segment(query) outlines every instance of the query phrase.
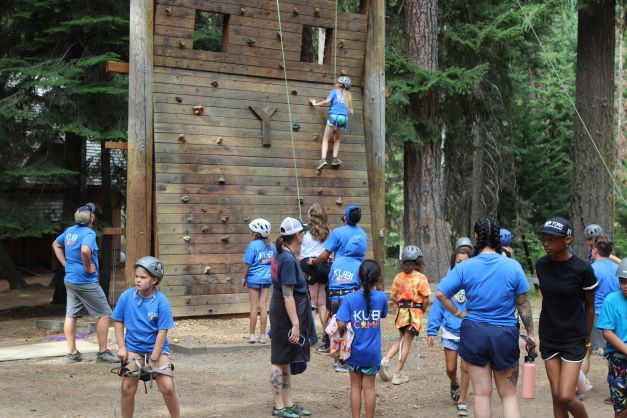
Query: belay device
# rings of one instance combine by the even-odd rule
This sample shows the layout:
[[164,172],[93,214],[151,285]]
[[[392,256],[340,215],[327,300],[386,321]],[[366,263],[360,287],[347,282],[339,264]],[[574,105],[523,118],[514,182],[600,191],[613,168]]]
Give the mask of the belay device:
[[156,368],[149,365],[148,360],[148,355],[144,354],[143,360],[140,356],[133,358],[133,362],[137,365],[138,369],[134,370],[129,370],[126,366],[132,362],[130,362],[124,363],[121,359],[121,366],[111,369],[111,373],[116,374],[121,377],[128,377],[137,378],[144,382],[145,392],[146,394],[147,392],[146,382],[150,382],[149,385],[152,390],[153,385],[153,381],[158,374],[174,377],[174,372],[173,374],[174,366],[170,362],[163,366]]

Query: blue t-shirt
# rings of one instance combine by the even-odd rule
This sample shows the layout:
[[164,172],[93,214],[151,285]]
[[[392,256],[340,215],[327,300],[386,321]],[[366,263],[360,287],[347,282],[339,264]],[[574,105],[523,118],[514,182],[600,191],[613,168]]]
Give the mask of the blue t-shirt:
[[247,247],[243,257],[243,262],[250,266],[246,279],[248,283],[259,285],[267,285],[271,284],[271,259],[275,252],[275,248],[272,243],[269,248],[266,244],[265,240],[257,239],[250,242]]
[[[169,301],[163,293],[157,290],[152,296],[145,298],[140,295],[135,288],[130,288],[122,293],[118,301],[112,314],[112,320],[124,323],[126,330],[125,343],[128,351],[139,353],[152,353],[157,337],[158,330],[168,330],[174,328],[173,315]],[[170,352],[167,337],[161,352]]]
[[521,266],[517,261],[495,253],[489,253],[478,255],[458,265],[449,272],[437,289],[450,298],[461,289],[465,289],[468,313],[465,318],[477,322],[500,326],[514,326],[518,323],[515,314],[515,297],[525,293],[529,290],[529,285]]
[[371,306],[370,316],[368,314],[364,291],[363,289],[343,297],[341,305],[336,315],[336,319],[346,323],[350,322],[355,335],[354,339],[351,346],[351,355],[345,362],[352,366],[370,367],[379,365],[382,359],[381,346],[381,332],[380,319],[387,317],[388,306],[387,297],[383,291],[370,290]]
[[[98,272],[99,268],[98,259],[98,247],[96,241],[96,233],[90,228],[83,225],[74,225],[66,230],[56,238],[56,242],[64,247],[65,257],[66,257],[65,278],[66,282],[77,284],[84,284],[98,282]],[[91,250],[91,263],[95,265],[96,269],[95,273],[86,273],[81,256],[81,246],[88,246]]]
[[343,115],[347,116],[349,113],[345,100],[345,95],[341,90],[337,89],[333,89],[328,95],[327,100],[331,100],[329,111],[329,115],[333,114],[338,115]]
[[592,265],[593,270],[599,284],[599,286],[595,293],[595,314],[599,316],[604,299],[611,293],[618,291],[620,289],[618,277],[615,275],[617,267],[615,263],[608,259],[597,259]]
[[[627,343],[627,298],[620,291],[609,294],[605,299],[596,326],[599,329],[604,330],[604,329],[613,331],[624,343]],[[605,354],[619,351],[608,342],[606,346]]]
[[[458,336],[460,335],[461,319],[455,316],[446,310],[437,298],[436,298],[431,306],[428,320],[427,333],[428,336],[437,336],[440,326]],[[455,294],[451,299],[455,306],[461,311],[466,311],[466,299],[465,290],[463,289]]]
[[308,286],[301,268],[294,255],[288,250],[284,250],[283,252],[275,256],[275,261],[278,266],[277,273],[278,277],[272,279],[273,288],[275,293],[282,294],[282,286],[287,285],[294,286],[294,293],[307,294],[308,292]]
[[359,289],[361,286],[361,282],[359,278],[359,270],[362,260],[351,257],[339,257],[334,260],[329,273],[329,290],[335,291],[340,290],[344,290]]
[[324,248],[330,253],[335,253],[335,257],[349,256],[357,258],[361,261],[365,256],[367,250],[368,238],[363,229],[358,226],[346,225],[333,229],[331,233],[324,244]]

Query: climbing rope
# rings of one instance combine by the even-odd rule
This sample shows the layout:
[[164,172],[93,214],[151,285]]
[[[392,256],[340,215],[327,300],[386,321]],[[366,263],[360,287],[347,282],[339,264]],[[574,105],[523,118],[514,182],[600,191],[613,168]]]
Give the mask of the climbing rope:
[[335,84],[335,80],[337,80],[337,39],[338,17],[338,4],[339,0],[335,0],[335,8],[334,29],[333,33],[334,37],[333,42],[334,42],[333,47],[333,64],[334,68],[333,85]]
[[570,94],[564,85],[563,81],[558,72],[557,69],[540,39],[535,30],[530,19],[519,0],[515,0],[524,16],[525,20],[533,32],[535,38],[540,46],[564,93],[568,99],[584,129],[604,167],[612,181],[617,193],[627,208],[627,201],[617,181],[606,162],[597,145],[587,126],[579,112]]

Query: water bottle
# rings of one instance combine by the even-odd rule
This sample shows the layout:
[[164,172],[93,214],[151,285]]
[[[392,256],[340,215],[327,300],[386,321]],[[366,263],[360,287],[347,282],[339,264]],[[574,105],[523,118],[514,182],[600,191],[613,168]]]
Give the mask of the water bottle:
[[534,399],[536,390],[536,369],[535,360],[536,356],[535,352],[529,352],[528,350],[528,354],[524,358],[524,362],[522,374],[522,395],[521,395],[523,399]]

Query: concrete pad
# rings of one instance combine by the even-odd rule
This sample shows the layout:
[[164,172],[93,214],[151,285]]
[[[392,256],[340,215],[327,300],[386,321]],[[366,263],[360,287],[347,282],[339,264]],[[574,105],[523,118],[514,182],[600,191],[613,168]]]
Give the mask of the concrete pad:
[[[31,344],[9,347],[4,347],[0,348],[0,362],[5,361],[21,360],[39,358],[58,357],[67,355],[67,345],[65,341],[59,341],[57,342],[51,342],[35,344]],[[82,340],[77,340],[76,344],[78,349],[81,353],[97,353],[99,349],[98,344]]]
[[225,353],[230,352],[249,351],[266,349],[270,349],[270,343],[264,344],[252,344],[248,343],[236,344],[223,344],[201,345],[187,345],[169,342],[170,347],[174,353],[189,354]]
[[[51,330],[51,331],[63,333],[64,321],[63,319],[59,320],[49,319],[45,319],[41,320],[37,320],[36,323],[37,328],[42,329]],[[78,333],[91,333],[95,332],[96,328],[96,322],[88,322],[77,320],[76,331]]]

